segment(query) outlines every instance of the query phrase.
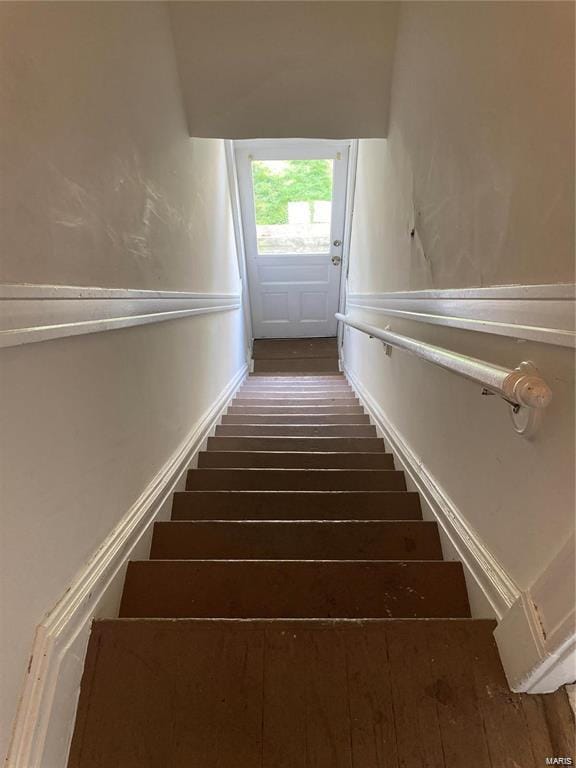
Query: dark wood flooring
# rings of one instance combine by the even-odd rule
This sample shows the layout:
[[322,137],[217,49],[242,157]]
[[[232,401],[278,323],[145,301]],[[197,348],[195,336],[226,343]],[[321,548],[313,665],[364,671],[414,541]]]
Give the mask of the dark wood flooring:
[[368,622],[136,620],[102,621],[95,623],[86,664],[85,680],[69,768],[542,768],[547,756],[571,754],[571,715],[565,695],[527,696],[509,692],[492,637],[492,621],[452,620],[380,620]]

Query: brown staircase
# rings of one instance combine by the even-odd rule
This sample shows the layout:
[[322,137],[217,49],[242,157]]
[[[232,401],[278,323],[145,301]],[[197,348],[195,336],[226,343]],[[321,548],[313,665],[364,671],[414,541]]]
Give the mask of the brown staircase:
[[422,520],[418,496],[406,490],[405,481],[338,368],[335,339],[255,342],[255,373],[243,384],[187,480],[187,491],[175,494],[172,521],[155,523],[150,560],[129,563],[119,617],[93,624],[68,768],[316,768],[533,767],[544,765],[546,757],[571,754],[572,722],[566,695],[526,696],[509,692],[492,638],[493,621],[471,619],[461,563],[443,561],[437,523]]

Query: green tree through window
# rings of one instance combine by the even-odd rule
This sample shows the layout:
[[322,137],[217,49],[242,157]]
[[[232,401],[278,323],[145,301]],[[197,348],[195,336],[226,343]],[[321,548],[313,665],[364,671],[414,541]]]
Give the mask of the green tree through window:
[[285,224],[288,220],[288,202],[299,202],[330,201],[332,197],[332,160],[287,160],[278,171],[272,169],[265,161],[253,161],[252,166],[256,219],[257,225],[268,225]]

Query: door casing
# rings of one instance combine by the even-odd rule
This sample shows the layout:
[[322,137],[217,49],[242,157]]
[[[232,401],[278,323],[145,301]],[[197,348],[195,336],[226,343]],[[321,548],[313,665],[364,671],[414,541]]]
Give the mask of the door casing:
[[[226,154],[229,167],[235,165],[230,171],[232,206],[241,276],[246,280],[255,279],[246,255],[246,237],[255,238],[255,230],[253,212],[252,186],[246,184],[251,159],[300,159],[341,156],[346,161],[343,200],[341,246],[339,250],[341,255],[339,296],[337,309],[341,312],[345,310],[349,264],[351,232],[358,140],[335,141],[331,140],[287,139],[258,139],[256,140],[228,141]],[[245,284],[243,292],[245,302],[250,302],[250,292]],[[275,333],[274,337],[281,338],[283,333]],[[254,327],[253,319],[250,325]]]

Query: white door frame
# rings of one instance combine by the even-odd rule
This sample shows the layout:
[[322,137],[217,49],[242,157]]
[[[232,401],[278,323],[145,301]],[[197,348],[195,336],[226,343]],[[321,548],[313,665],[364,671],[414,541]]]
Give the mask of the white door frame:
[[[277,148],[279,141],[296,159],[305,159],[304,145],[310,144],[311,139],[256,139],[239,141],[229,140],[225,141],[233,220],[236,239],[239,268],[243,284],[243,302],[246,319],[246,326],[250,335],[250,344],[253,340],[253,334],[248,283],[248,270],[246,260],[246,251],[244,243],[244,230],[242,220],[235,150],[236,146],[247,148],[251,147],[260,150],[273,145]],[[342,251],[340,290],[338,312],[345,312],[347,291],[354,197],[358,149],[358,138],[346,141],[326,140],[325,146],[349,144],[344,217],[344,233]],[[338,330],[339,343],[341,343],[341,324]]]
[[254,335],[253,334],[251,309],[244,242],[238,181],[234,150],[234,142],[226,139],[224,143],[230,199],[239,274],[241,284],[242,306],[248,349],[248,359],[251,360]]
[[[342,257],[342,269],[340,286],[339,313],[346,314],[346,310],[348,290],[348,281],[354,208],[359,140],[354,138],[350,143],[346,191],[346,197],[344,221],[344,231]],[[344,324],[338,323],[337,339],[338,351],[342,346],[343,342]]]

